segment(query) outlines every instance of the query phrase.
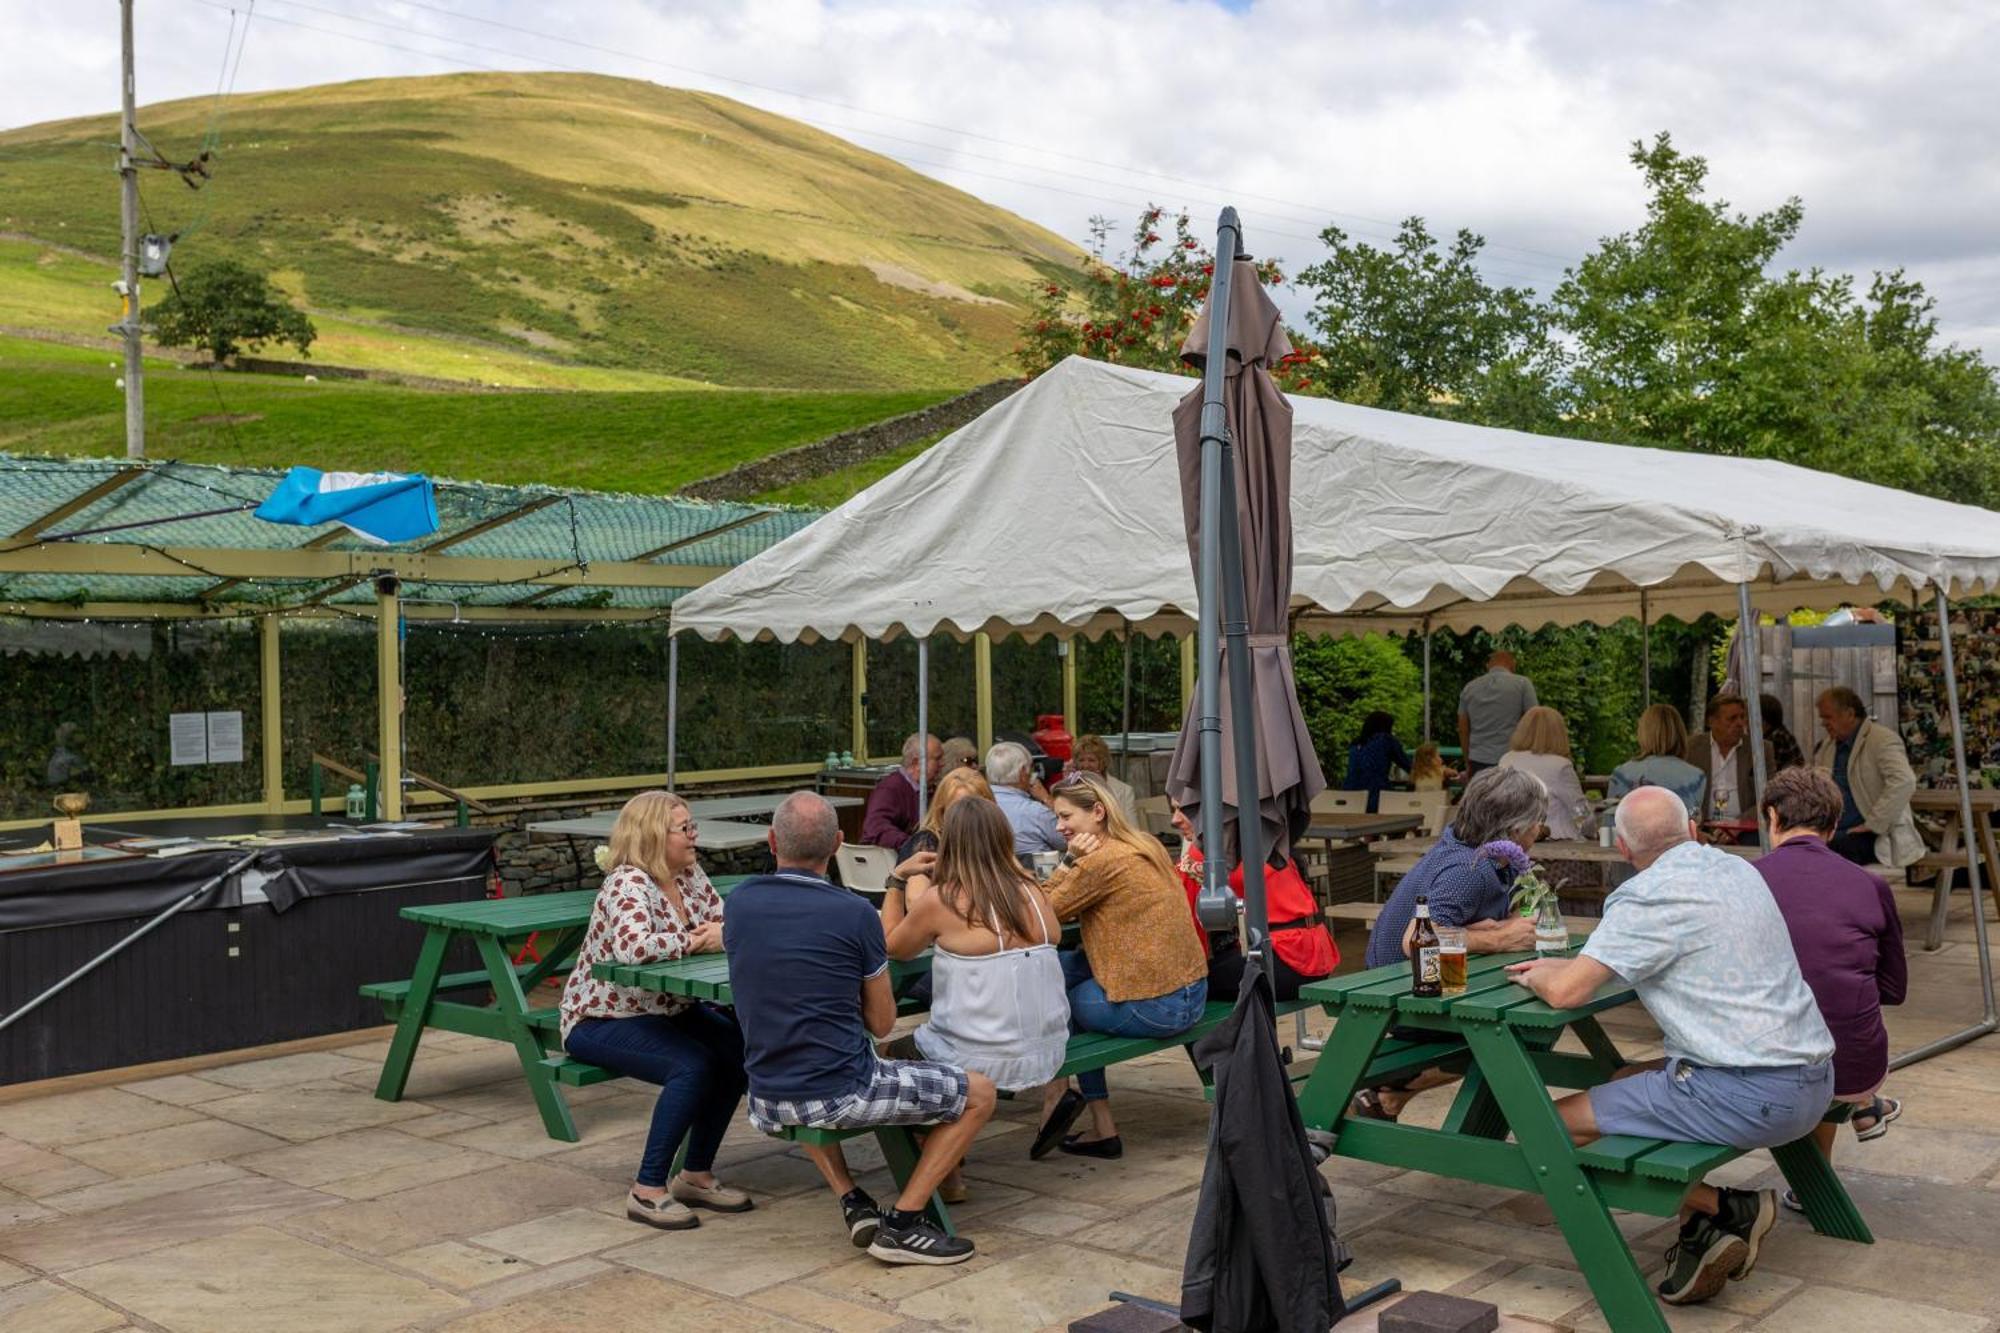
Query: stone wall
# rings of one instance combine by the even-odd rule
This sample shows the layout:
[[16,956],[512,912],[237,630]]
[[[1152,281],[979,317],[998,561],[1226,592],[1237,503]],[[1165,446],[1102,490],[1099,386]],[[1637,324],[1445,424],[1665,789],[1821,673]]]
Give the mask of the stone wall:
[[[512,807],[492,815],[472,815],[474,825],[507,829],[493,845],[504,896],[598,888],[602,878],[591,856],[601,840],[586,838],[531,841],[524,828],[528,823],[585,816],[602,811],[616,811],[626,798],[622,795],[569,803]],[[771,868],[768,852],[759,847],[723,853],[702,850],[699,863],[710,874],[753,873]],[[427,808],[417,817],[436,818]]]
[[999,380],[932,406],[767,456],[682,488],[681,495],[710,500],[746,499],[761,493],[833,473],[967,423],[1023,386],[1024,380]]

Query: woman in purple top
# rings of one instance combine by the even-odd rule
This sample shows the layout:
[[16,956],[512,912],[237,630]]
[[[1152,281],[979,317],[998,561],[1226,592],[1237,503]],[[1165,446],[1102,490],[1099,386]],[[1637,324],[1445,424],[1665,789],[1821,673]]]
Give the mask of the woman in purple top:
[[[1901,1004],[1906,994],[1907,972],[1899,915],[1887,882],[1829,849],[1828,841],[1840,821],[1843,803],[1839,787],[1823,769],[1790,768],[1769,777],[1759,807],[1770,831],[1772,848],[1756,865],[1788,925],[1797,961],[1837,1046],[1833,1059],[1835,1100],[1854,1105],[1852,1120],[1859,1140],[1878,1138],[1901,1112],[1900,1102],[1877,1095],[1888,1071],[1888,1041],[1880,1006]],[[1815,1131],[1816,1142],[1830,1158],[1837,1125],[1823,1122]]]

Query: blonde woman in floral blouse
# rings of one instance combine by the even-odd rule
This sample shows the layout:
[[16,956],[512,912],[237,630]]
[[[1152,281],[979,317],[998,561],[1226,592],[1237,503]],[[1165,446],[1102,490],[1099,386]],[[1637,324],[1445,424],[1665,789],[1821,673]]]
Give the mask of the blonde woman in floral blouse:
[[[694,1208],[740,1213],[754,1206],[748,1194],[721,1184],[710,1171],[716,1152],[746,1090],[742,1037],[732,1013],[680,997],[606,983],[590,975],[594,963],[638,964],[671,960],[722,949],[722,902],[696,860],[696,828],[685,801],[668,791],[648,791],[631,798],[616,820],[609,843],[610,865],[595,902],[589,926],[560,1002],[563,1048],[574,1057],[661,1086],[642,1160],[627,1202],[628,1218],[666,1230],[698,1226]],[[683,1170],[668,1181],[672,1159],[684,1136],[688,1145]]]

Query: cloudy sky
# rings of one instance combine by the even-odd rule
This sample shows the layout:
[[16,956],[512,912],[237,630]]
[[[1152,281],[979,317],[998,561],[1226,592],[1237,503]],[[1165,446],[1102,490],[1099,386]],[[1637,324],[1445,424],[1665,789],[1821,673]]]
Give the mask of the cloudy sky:
[[[1398,218],[1421,213],[1437,232],[1466,226],[1488,237],[1490,277],[1546,289],[1597,237],[1635,226],[1644,200],[1626,154],[1631,141],[1663,129],[1711,162],[1714,192],[1749,211],[1801,196],[1807,222],[1786,263],[1856,272],[1902,265],[1931,289],[1948,336],[2000,360],[2000,154],[2000,7],[1966,0],[1730,4],[1667,0],[1368,3],[1363,0],[989,0],[982,4],[934,0],[255,0],[233,86],[246,91],[376,76],[486,69],[583,69],[720,92],[828,129],[1081,240],[1093,213],[1128,221],[1149,199],[1210,221],[1222,201],[1239,205],[1253,249],[1297,267],[1318,257],[1317,232],[1330,220],[1365,240],[1387,237]],[[0,55],[0,127],[116,108],[118,51],[115,4],[0,0],[11,40]],[[141,102],[215,92],[232,31],[243,37],[250,0],[137,0]]]

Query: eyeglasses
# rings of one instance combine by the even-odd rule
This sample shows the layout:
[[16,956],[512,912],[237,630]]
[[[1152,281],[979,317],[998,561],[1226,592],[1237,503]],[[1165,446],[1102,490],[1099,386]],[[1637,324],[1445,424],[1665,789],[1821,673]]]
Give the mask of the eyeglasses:
[[697,825],[691,821],[679,824],[670,825],[668,831],[693,840],[697,835]]

